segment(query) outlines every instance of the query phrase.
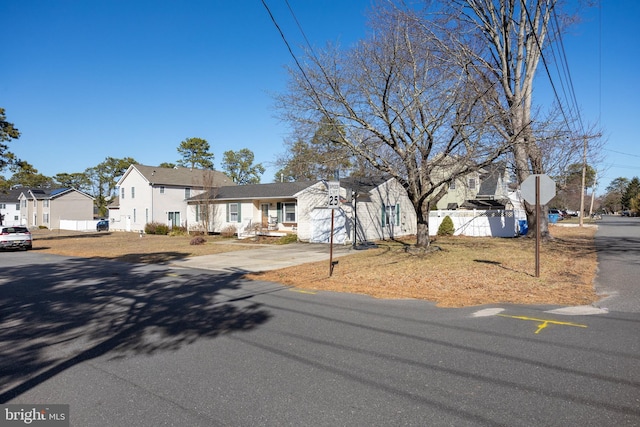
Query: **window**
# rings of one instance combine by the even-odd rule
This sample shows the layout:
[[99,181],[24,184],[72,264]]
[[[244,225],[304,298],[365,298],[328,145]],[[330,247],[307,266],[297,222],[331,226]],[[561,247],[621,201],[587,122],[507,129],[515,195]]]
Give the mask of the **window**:
[[44,214],[43,215],[43,224],[48,224],[49,222],[49,215],[50,214],[46,213]]
[[21,205],[20,203],[16,203],[15,208],[15,210],[20,210]]
[[49,206],[49,201],[50,200],[46,199],[44,200],[43,201],[43,207],[48,208]]
[[476,187],[476,179],[474,178],[469,178],[468,181],[468,188],[471,189],[475,189]]
[[230,203],[228,206],[228,215],[227,222],[240,222],[239,208],[239,204],[237,203]]
[[201,206],[200,204],[196,204],[198,205],[195,205],[195,209],[196,221],[201,222],[207,221],[206,220],[206,209]]
[[121,188],[121,199],[125,199],[125,188]]
[[185,188],[185,199],[189,199],[191,197],[190,190],[192,189],[188,188]]
[[135,187],[132,187],[131,190],[131,198],[134,199],[135,197]]
[[284,222],[291,223],[296,222],[296,207],[295,203],[283,203],[284,219],[283,223]]
[[6,204],[2,203],[0,203],[0,209],[6,209]]
[[22,201],[22,206],[26,208],[27,206],[27,200],[25,199],[23,200]]
[[451,190],[455,190],[456,188],[456,184],[455,180],[452,180],[449,185],[449,189]]
[[165,192],[165,188],[164,186],[160,186],[159,190],[160,194],[164,194]]
[[391,226],[400,225],[400,205],[387,205],[382,207],[382,225],[383,227],[387,226]]

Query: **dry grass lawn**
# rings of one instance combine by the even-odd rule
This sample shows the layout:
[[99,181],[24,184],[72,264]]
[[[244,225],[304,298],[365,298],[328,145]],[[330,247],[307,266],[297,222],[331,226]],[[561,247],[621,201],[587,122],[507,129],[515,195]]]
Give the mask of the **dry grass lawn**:
[[424,256],[405,252],[400,242],[382,242],[377,249],[366,250],[347,257],[341,257],[330,278],[328,272],[328,263],[322,262],[250,275],[250,278],[272,281],[311,290],[324,290],[364,294],[379,298],[414,298],[432,301],[443,307],[457,307],[496,303],[572,305],[586,305],[598,300],[593,284],[596,271],[596,253],[593,239],[595,228],[550,226],[553,240],[542,243],[540,261],[540,277],[535,277],[535,239],[522,238],[506,239],[460,237],[438,237],[433,244],[442,249]]
[[[454,307],[496,303],[573,305],[589,304],[599,299],[594,290],[593,282],[596,272],[596,254],[593,238],[596,228],[551,226],[550,231],[554,239],[541,244],[540,277],[535,277],[535,240],[526,238],[502,239],[458,237],[437,237],[433,244],[442,249],[425,255],[418,255],[405,251],[405,247],[412,242],[379,242],[378,248],[360,251],[339,258],[332,276],[328,276],[328,261],[248,275],[250,279],[273,281],[309,290],[323,290],[364,294],[379,298],[417,298],[436,302],[439,306]],[[107,258],[130,262],[165,263],[179,258],[252,248],[252,244],[240,244],[231,240],[209,237],[204,245],[190,245],[190,236],[159,236],[147,235],[141,238],[136,233],[82,233],[34,230],[34,250],[72,256]]]

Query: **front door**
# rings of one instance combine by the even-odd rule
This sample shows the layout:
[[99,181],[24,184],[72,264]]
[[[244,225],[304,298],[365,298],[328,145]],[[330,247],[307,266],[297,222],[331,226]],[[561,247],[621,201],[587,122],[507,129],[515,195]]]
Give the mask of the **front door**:
[[169,212],[168,215],[168,220],[169,226],[172,228],[181,226],[180,221],[180,212]]

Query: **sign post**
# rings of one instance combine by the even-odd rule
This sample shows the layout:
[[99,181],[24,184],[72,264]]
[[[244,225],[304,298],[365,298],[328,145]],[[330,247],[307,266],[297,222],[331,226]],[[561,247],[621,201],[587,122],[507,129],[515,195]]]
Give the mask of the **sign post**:
[[535,204],[536,226],[535,266],[535,277],[539,277],[540,273],[540,242],[541,238],[540,234],[541,210],[541,205],[546,205],[556,194],[555,182],[547,175],[543,174],[535,174],[528,177],[521,183],[521,194],[524,200],[531,204]]
[[333,267],[333,243],[334,225],[334,221],[335,209],[339,208],[340,198],[339,200],[340,192],[340,185],[339,181],[329,181],[328,184],[328,199],[327,206],[331,211],[331,222],[330,243],[329,276],[332,277]]

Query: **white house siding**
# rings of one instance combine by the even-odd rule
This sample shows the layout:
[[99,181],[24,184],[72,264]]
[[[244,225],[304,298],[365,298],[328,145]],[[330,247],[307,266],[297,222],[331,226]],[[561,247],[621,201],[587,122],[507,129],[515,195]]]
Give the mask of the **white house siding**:
[[[312,210],[310,223],[311,233],[310,243],[324,243],[345,244],[347,241],[347,220],[345,211],[342,209],[317,208]],[[332,229],[333,224],[333,239],[331,239]]]
[[[152,206],[152,188],[149,183],[135,168],[131,172],[117,189],[119,198],[119,216],[110,218],[110,229],[116,231],[140,231],[144,229],[147,222],[146,214],[146,210],[149,209],[149,217],[148,222],[153,222],[154,210]],[[132,188],[136,190],[132,198]],[[165,224],[168,222],[159,220],[157,221]]]
[[[190,208],[188,208],[185,197],[185,189],[190,187],[190,198],[199,194],[203,191],[189,186],[152,185],[134,168],[118,189],[119,199],[119,218],[111,218],[111,229],[121,231],[143,231],[147,223],[156,222],[163,224],[170,225],[170,214],[179,216],[179,220],[176,225],[190,228],[190,218],[195,214],[189,215]],[[136,188],[132,198],[131,188]]]
[[[304,190],[297,194],[297,209],[296,213],[297,217],[297,230],[298,240],[306,242],[311,240],[313,232],[312,227],[312,217],[314,209],[326,207],[327,203],[328,191],[323,183],[318,183]],[[344,192],[343,188],[340,192]]]
[[7,225],[11,226],[18,225],[26,225],[26,218],[21,218],[20,204],[19,200],[14,202],[10,201],[5,202],[0,200],[0,214],[4,215],[3,225]]
[[[362,197],[358,199],[357,206],[357,241],[372,241],[385,239],[402,236],[411,235],[416,233],[416,216],[415,211],[406,194],[405,190],[394,180],[390,180],[371,191],[369,195],[370,201],[363,200]],[[393,222],[383,224],[383,206],[399,206],[399,212]],[[350,208],[347,214],[351,219],[354,218]],[[352,230],[349,235],[352,240]]]

